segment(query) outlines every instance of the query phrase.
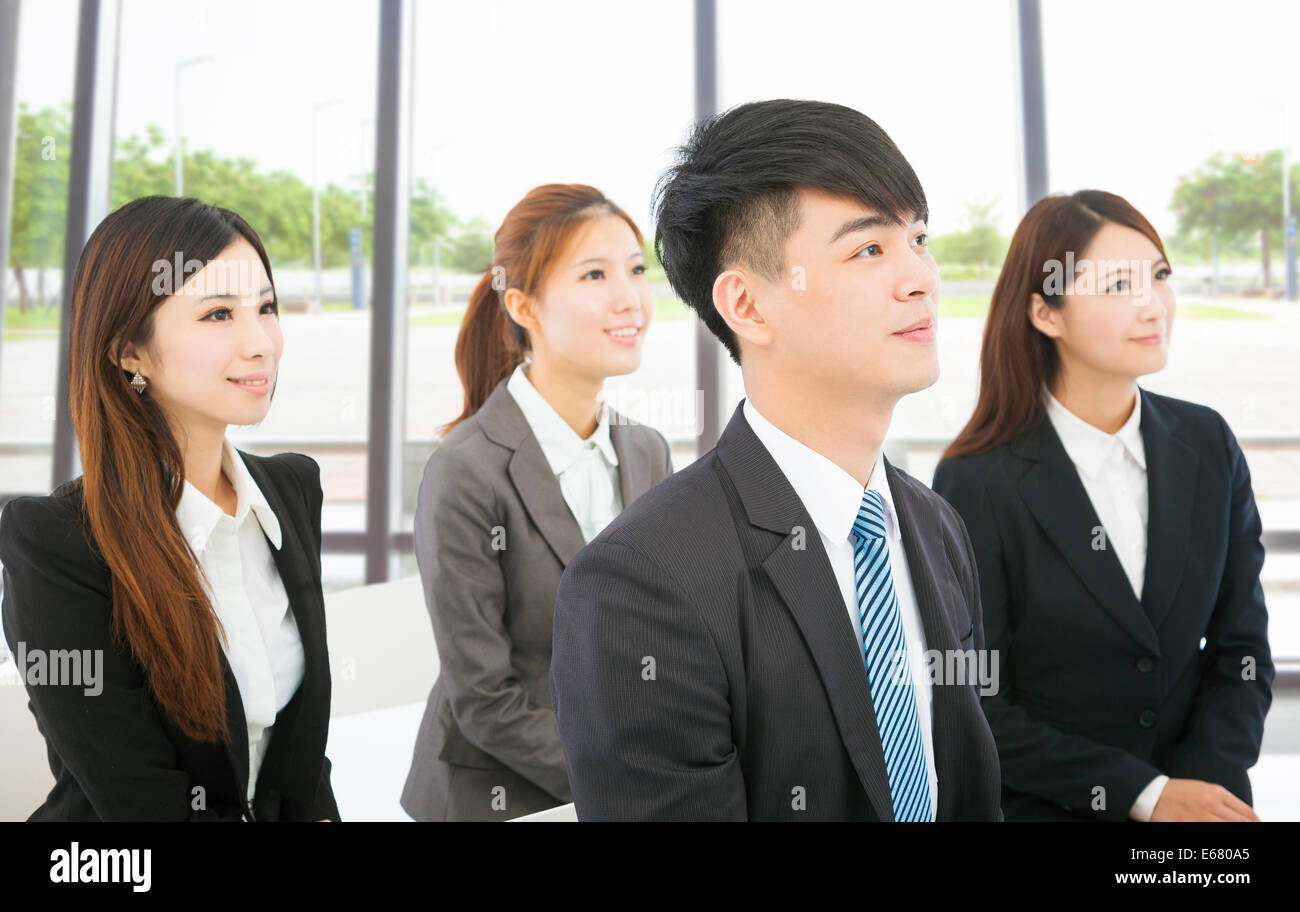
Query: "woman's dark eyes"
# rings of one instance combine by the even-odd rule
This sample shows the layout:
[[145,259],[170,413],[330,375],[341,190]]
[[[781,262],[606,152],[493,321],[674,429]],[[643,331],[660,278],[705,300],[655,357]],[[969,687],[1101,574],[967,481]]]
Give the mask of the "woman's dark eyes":
[[[593,269],[581,277],[582,279],[586,279],[591,276],[596,275],[600,277],[604,277],[604,271],[599,269]],[[633,274],[639,275],[645,273],[645,266],[643,264],[635,266],[632,270]]]
[[[1161,281],[1168,279],[1172,273],[1172,269],[1168,267],[1162,267],[1154,272],[1154,280]],[[1119,293],[1129,288],[1129,283],[1127,279],[1120,279],[1110,289],[1111,293]]]
[[[201,319],[211,322],[227,322],[225,318],[217,320],[211,319],[219,314],[224,314],[227,319],[232,312],[230,307],[222,307],[208,313]],[[278,302],[274,301],[268,301],[261,305],[260,312],[268,312],[272,314],[278,315]],[[269,311],[265,310],[270,307]]]

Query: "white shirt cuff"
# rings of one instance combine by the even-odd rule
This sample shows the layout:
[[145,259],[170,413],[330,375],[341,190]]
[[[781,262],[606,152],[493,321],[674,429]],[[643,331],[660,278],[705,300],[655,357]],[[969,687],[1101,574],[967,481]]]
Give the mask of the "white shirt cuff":
[[1129,813],[1132,819],[1143,822],[1149,822],[1165,785],[1169,780],[1168,776],[1161,774],[1150,782],[1139,795]]

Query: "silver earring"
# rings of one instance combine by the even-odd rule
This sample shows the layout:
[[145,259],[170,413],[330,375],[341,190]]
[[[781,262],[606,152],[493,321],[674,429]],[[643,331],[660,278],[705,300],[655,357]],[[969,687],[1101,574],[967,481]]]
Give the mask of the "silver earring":
[[138,370],[137,370],[130,382],[130,384],[138,394],[143,394],[147,386],[148,381],[144,378]]

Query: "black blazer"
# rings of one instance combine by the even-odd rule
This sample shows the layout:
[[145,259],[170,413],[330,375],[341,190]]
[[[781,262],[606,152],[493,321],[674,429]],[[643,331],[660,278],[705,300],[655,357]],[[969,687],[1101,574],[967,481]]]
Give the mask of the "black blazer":
[[[259,775],[251,809],[246,799],[249,770],[247,728],[236,680],[222,653],[230,742],[200,743],[181,733],[163,713],[147,687],[143,669],[110,633],[111,577],[82,524],[82,478],[62,485],[47,496],[16,498],[0,513],[0,561],[4,564],[3,625],[12,652],[21,641],[27,650],[103,650],[102,693],[87,697],[82,686],[28,686],[29,705],[47,742],[54,787],[30,820],[338,820],[338,811],[330,784],[330,764],[325,755],[331,690],[320,567],[322,493],[316,461],[295,452],[262,458],[238,451],[282,526],[282,548],[271,549],[303,642],[306,669],[301,687],[277,716]],[[204,788],[207,809],[193,810],[191,788]]]
[[[1246,460],[1225,421],[1210,408],[1141,390],[1141,429],[1147,465],[1149,515],[1145,580],[1140,602],[1112,549],[1093,549],[1099,520],[1073,465],[1047,416],[1012,441],[982,454],[941,461],[933,486],[965,518],[978,562],[987,643],[1000,654],[1000,691],[982,702],[999,745],[1006,819],[1125,819],[1139,793],[1157,774],[1215,782],[1250,804],[1248,770],[1258,758],[1274,673],[1267,636],[1267,616],[1259,575],[1265,553]],[[1253,663],[1254,679],[1242,676]]]
[[[644,493],[575,557],[562,576],[555,610],[551,689],[577,813],[585,819],[891,820],[893,815],[886,770],[860,643],[814,523],[793,488],[743,416],[741,403],[713,451]],[[887,478],[900,515],[902,535],[929,649],[982,649],[978,588],[971,549],[957,514],[923,484],[886,463]],[[933,730],[938,787],[937,820],[999,820],[997,747],[982,713],[974,683],[933,689]]]

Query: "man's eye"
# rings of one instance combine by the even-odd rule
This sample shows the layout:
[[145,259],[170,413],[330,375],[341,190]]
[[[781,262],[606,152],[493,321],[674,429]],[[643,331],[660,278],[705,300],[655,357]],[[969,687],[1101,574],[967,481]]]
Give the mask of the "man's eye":
[[[860,256],[866,254],[873,256],[877,255],[881,249],[879,244],[870,244],[865,247],[856,255]],[[868,253],[872,251],[876,253]]]
[[603,278],[603,270],[597,269],[593,269],[581,277],[584,279],[588,278],[590,276],[595,275]]

